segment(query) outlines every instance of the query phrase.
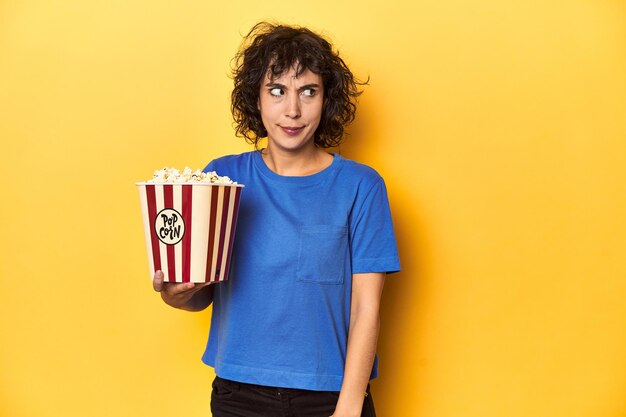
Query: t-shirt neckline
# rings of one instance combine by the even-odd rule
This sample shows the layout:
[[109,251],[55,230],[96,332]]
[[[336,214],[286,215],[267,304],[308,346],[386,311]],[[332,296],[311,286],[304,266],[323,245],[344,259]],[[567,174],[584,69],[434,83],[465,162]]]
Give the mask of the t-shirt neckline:
[[333,159],[329,166],[318,172],[310,175],[302,176],[284,176],[276,173],[269,168],[263,159],[261,153],[263,149],[253,151],[253,159],[256,167],[264,176],[271,180],[284,183],[307,185],[318,183],[323,181],[329,177],[336,170],[340,163],[342,158],[339,154],[330,152],[333,157]]

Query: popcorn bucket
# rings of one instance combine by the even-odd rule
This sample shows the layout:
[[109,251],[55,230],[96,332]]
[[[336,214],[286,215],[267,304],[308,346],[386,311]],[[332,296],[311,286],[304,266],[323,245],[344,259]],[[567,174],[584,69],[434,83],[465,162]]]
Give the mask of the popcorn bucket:
[[157,269],[163,272],[165,282],[217,283],[228,279],[230,261],[241,192],[243,188],[242,184],[222,185],[203,183],[151,183],[141,182],[136,184],[139,191],[146,245],[151,278]]

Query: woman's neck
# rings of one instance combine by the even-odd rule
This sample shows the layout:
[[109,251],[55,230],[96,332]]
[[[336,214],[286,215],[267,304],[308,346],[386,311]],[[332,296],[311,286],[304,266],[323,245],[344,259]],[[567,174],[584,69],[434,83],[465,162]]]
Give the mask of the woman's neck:
[[285,151],[274,148],[268,144],[267,148],[262,150],[261,154],[264,161],[268,168],[277,174],[284,176],[303,176],[312,175],[321,171],[332,164],[333,156],[324,151],[315,147],[309,149],[296,152]]

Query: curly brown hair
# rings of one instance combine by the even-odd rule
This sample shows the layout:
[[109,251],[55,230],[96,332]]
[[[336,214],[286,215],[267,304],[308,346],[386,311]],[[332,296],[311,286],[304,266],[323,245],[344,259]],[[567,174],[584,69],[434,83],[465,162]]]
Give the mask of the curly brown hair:
[[355,119],[356,107],[356,98],[363,92],[357,87],[368,84],[369,79],[363,82],[358,81],[328,41],[305,27],[260,22],[256,24],[244,38],[240,48],[233,60],[232,76],[234,80],[234,87],[231,97],[231,108],[237,135],[244,138],[256,148],[260,139],[267,136],[267,131],[263,125],[258,105],[261,84],[267,73],[272,81],[293,67],[297,77],[307,70],[319,74],[323,80],[324,98],[320,123],[314,135],[314,141],[317,146],[323,148],[335,147],[342,142],[344,135],[344,128]]

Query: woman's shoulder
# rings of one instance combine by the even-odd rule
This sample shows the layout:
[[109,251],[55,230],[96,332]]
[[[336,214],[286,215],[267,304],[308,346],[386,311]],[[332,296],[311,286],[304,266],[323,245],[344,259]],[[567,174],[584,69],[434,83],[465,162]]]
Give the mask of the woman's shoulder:
[[342,175],[352,178],[367,184],[373,184],[384,181],[381,175],[371,166],[349,159],[337,154],[337,157],[342,160]]
[[204,169],[203,172],[215,171],[219,174],[219,170],[230,169],[241,166],[243,164],[249,163],[255,151],[243,152],[245,153],[225,155],[214,159],[209,162]]

